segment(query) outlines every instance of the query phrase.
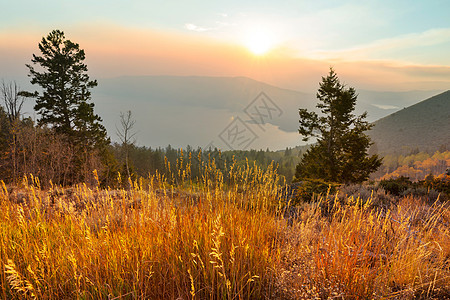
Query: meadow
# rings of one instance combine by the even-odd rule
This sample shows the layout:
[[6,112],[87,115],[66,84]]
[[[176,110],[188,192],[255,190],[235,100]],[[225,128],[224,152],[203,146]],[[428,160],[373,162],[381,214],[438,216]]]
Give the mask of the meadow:
[[284,184],[274,168],[261,169],[254,165],[229,165],[225,173],[216,168],[213,160],[201,165],[201,180],[193,181],[190,175],[190,164],[181,162],[168,177],[158,174],[140,180],[124,182],[122,190],[83,184],[65,188],[51,184],[41,185],[38,178],[27,176],[19,187],[1,186],[0,191],[0,298],[7,299],[327,299],[442,299],[450,296],[450,208],[448,202],[434,201],[409,196],[393,199],[379,191],[357,196],[344,193],[315,196],[313,200],[293,207],[284,195]]

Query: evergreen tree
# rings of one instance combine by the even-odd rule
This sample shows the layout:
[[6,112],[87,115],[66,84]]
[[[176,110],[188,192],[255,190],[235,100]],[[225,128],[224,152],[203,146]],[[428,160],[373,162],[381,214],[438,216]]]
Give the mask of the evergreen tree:
[[371,144],[370,138],[364,133],[373,126],[365,120],[367,113],[357,116],[353,114],[357,99],[357,94],[353,88],[348,88],[342,84],[334,70],[330,69],[328,76],[322,78],[317,95],[319,102],[316,107],[320,109],[322,116],[314,112],[309,112],[305,109],[299,109],[300,120],[299,132],[303,137],[303,141],[307,141],[311,138],[316,138],[317,142],[305,154],[301,162],[296,167],[296,180],[311,178],[343,183],[357,183],[367,180],[370,174],[378,169],[381,164],[381,159],[376,155],[368,156],[368,149]]
[[[90,80],[87,71],[87,67],[84,63],[85,53],[76,43],[66,39],[63,32],[59,30],[54,30],[41,40],[39,44],[40,56],[33,54],[32,65],[27,64],[32,84],[38,84],[42,89],[42,93],[35,92],[31,94],[37,99],[34,108],[40,116],[38,121],[39,125],[46,125],[52,128],[57,132],[65,135],[72,144],[81,146],[85,149],[100,145],[105,146],[108,142],[106,131],[101,122],[101,118],[94,113],[94,104],[89,102],[91,95],[90,89],[98,85],[96,80]],[[34,65],[38,65],[40,69],[35,69]]]

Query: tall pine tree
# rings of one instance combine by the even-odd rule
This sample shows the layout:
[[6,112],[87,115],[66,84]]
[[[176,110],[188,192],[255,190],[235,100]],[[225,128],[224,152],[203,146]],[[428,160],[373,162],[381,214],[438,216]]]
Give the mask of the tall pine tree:
[[101,123],[101,118],[94,111],[94,104],[90,102],[91,98],[91,89],[97,86],[97,80],[90,80],[87,73],[88,69],[85,63],[85,52],[78,44],[66,39],[63,32],[59,30],[54,30],[41,40],[39,44],[40,55],[33,54],[32,64],[27,64],[32,83],[41,86],[41,92],[25,93],[23,95],[35,97],[36,101],[34,108],[39,115],[38,124],[47,127],[65,138],[66,146],[75,154],[70,162],[71,178],[64,181],[71,183],[95,181],[92,177],[92,170],[97,169],[103,181],[107,182],[112,175],[114,163],[107,148],[110,142],[105,128]]
[[[91,89],[98,85],[96,80],[90,80],[87,71],[87,67],[84,63],[86,53],[75,43],[66,39],[63,32],[59,30],[54,30],[41,40],[39,44],[40,56],[33,54],[32,60],[33,65],[27,64],[30,73],[31,83],[39,85],[42,89],[41,93],[36,92],[32,94],[37,99],[34,108],[40,116],[38,121],[40,125],[46,125],[52,128],[57,132],[64,134],[73,145],[89,149],[100,145],[103,146],[108,143],[106,130],[101,123],[101,118],[94,113],[94,104],[89,102],[91,98]],[[40,66],[37,70],[34,65]]]
[[300,120],[299,133],[303,136],[303,140],[307,141],[311,138],[316,138],[317,142],[307,151],[302,160],[296,167],[296,179],[320,179],[328,181],[343,183],[358,183],[367,180],[370,174],[376,170],[381,164],[381,159],[376,155],[368,156],[368,149],[371,144],[370,138],[364,133],[373,126],[366,121],[367,113],[357,116],[353,114],[357,99],[357,94],[353,88],[348,88],[342,84],[334,70],[330,69],[328,76],[322,78],[317,95],[319,102],[316,107],[321,110],[321,116],[314,112],[309,112],[305,109],[299,109]]

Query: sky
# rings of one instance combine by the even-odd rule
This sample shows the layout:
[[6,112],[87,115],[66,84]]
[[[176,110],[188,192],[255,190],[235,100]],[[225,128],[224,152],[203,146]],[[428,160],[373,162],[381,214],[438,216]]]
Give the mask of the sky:
[[[30,62],[33,53],[37,54],[39,41],[53,29],[63,30],[67,38],[78,43],[86,52],[86,60],[91,78],[104,79],[125,76],[147,76],[151,75],[247,77],[279,87],[314,94],[320,80],[332,65],[343,82],[358,89],[376,91],[444,91],[450,88],[450,36],[450,0],[335,1],[251,1],[247,0],[211,1],[129,1],[121,0],[71,1],[65,0],[43,1],[20,0],[10,1],[0,0],[3,15],[0,19],[0,79],[17,81],[26,85],[27,71],[25,64]],[[286,144],[292,145],[297,143],[298,136],[290,135]]]

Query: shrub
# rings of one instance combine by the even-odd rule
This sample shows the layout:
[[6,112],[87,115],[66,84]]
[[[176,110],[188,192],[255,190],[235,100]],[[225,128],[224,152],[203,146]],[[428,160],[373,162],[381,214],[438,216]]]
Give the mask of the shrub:
[[410,181],[408,177],[401,176],[401,177],[394,179],[381,180],[380,185],[385,191],[397,196],[399,196],[405,191],[412,186],[412,182]]
[[307,179],[309,180],[304,180],[298,183],[298,184],[295,196],[291,201],[291,205],[296,205],[305,202],[311,202],[314,198],[314,196],[332,194],[336,193],[337,190],[340,185],[336,183],[323,181],[318,179]]
[[418,182],[418,185],[430,191],[434,190],[435,192],[440,193],[442,201],[447,199],[450,198],[450,181],[446,177],[442,178],[435,177],[429,177],[424,180]]

